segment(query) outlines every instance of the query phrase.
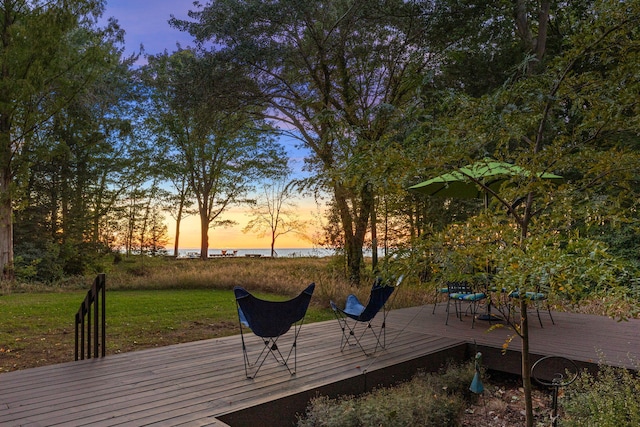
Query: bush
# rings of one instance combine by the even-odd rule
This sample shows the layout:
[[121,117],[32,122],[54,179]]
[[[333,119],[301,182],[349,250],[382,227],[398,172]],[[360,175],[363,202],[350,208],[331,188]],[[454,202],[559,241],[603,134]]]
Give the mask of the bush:
[[46,283],[51,283],[62,278],[64,274],[62,266],[59,258],[60,254],[60,247],[50,242],[45,242],[42,248],[30,243],[20,245],[16,245],[16,255],[14,260],[16,279],[24,281],[38,281]]
[[338,427],[377,426],[382,425],[386,427],[403,426],[459,426],[465,405],[473,397],[468,388],[474,374],[474,364],[460,366],[451,366],[445,371],[435,374],[418,373],[412,380],[392,388],[378,389],[359,397],[345,396],[336,399],[320,396],[311,401],[304,417],[298,420],[298,427]]
[[601,364],[598,374],[592,375],[585,371],[580,376],[575,383],[568,387],[561,402],[564,413],[560,420],[562,427],[634,427],[640,425],[640,380],[638,374],[623,368],[616,368]]

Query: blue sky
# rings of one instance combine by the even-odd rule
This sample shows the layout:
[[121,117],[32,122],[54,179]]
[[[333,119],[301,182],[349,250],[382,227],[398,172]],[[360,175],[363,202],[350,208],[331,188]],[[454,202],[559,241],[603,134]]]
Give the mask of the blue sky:
[[188,11],[197,9],[193,6],[193,0],[107,0],[105,12],[103,18],[115,17],[125,32],[125,46],[127,54],[138,52],[140,44],[144,44],[146,54],[157,54],[166,50],[171,52],[176,50],[176,44],[180,43],[182,47],[193,45],[191,36],[171,27],[168,22],[172,14],[179,19],[188,19]]

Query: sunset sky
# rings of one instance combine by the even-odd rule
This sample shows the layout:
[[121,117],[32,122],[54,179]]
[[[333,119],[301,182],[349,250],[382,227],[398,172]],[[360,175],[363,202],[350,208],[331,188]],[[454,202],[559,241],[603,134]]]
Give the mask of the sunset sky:
[[[168,21],[172,15],[180,19],[188,19],[187,10],[194,9],[192,0],[107,0],[106,10],[103,16],[105,20],[111,17],[116,18],[125,33],[125,51],[127,55],[137,53],[142,43],[146,54],[158,54],[166,50],[171,53],[176,50],[178,42],[183,48],[193,45],[191,36],[170,27]],[[232,219],[239,224],[229,228],[218,228],[209,230],[209,248],[230,249],[248,249],[269,248],[271,243],[269,237],[259,238],[254,234],[243,234],[242,230],[250,219],[246,209],[235,207],[225,215],[225,219]],[[180,248],[200,248],[200,231],[199,218],[194,215],[184,220],[181,226]],[[301,199],[296,203],[298,207],[298,218],[305,221],[309,226],[308,234],[313,234],[313,230],[318,226],[316,218],[318,209],[314,201],[310,199]],[[279,237],[276,242],[276,248],[309,248],[313,244],[291,234]],[[299,174],[304,154],[304,150],[296,149],[292,141],[281,140],[290,154],[292,168]],[[168,247],[172,249],[175,233],[174,219],[168,218],[169,235],[170,241]],[[141,65],[146,62],[141,58],[137,64]]]

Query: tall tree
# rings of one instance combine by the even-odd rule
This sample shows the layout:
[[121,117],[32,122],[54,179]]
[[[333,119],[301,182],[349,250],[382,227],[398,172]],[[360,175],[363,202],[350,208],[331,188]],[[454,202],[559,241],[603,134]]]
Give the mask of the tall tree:
[[422,72],[431,63],[433,54],[422,48],[420,10],[414,3],[402,1],[326,0],[315,2],[284,0],[269,2],[258,1],[217,0],[210,3],[200,11],[190,13],[195,22],[174,20],[172,24],[189,32],[202,42],[212,42],[215,49],[227,53],[230,59],[249,69],[270,103],[270,116],[312,151],[307,165],[316,172],[314,184],[331,193],[341,226],[347,263],[347,273],[352,283],[358,284],[363,266],[363,246],[374,212],[375,194],[385,177],[374,174],[374,165],[385,156],[385,147],[380,141],[411,99]]
[[[21,152],[14,162],[15,182],[18,190],[14,199],[20,207],[15,214],[16,256],[21,256],[25,247],[33,248],[29,257],[37,256],[37,251],[45,257],[51,243],[63,247],[57,261],[68,274],[81,274],[95,257],[114,247],[104,239],[106,219],[110,211],[117,208],[119,198],[127,188],[138,184],[149,172],[149,150],[140,136],[135,121],[134,105],[136,88],[130,68],[133,58],[121,59],[119,50],[112,46],[111,63],[103,68],[104,74],[90,83],[70,102],[54,114],[49,121],[41,124],[28,145]],[[23,256],[20,263],[30,261]],[[33,231],[39,226],[39,232]]]
[[214,55],[202,56],[191,50],[182,50],[171,55],[165,54],[149,58],[148,81],[153,87],[154,113],[160,117],[159,142],[166,144],[184,160],[188,183],[197,203],[201,228],[201,258],[207,259],[209,245],[208,234],[210,227],[227,224],[230,220],[223,220],[222,215],[232,205],[245,202],[248,193],[262,177],[276,176],[286,167],[284,149],[272,139],[270,127],[260,119],[260,106],[248,101],[253,85],[250,80],[245,78],[241,69],[230,68],[225,60]]
[[101,75],[104,69],[100,67],[111,60],[110,44],[105,50],[105,42],[116,37],[116,27],[111,25],[105,30],[97,30],[93,28],[96,19],[103,11],[103,1],[78,0],[63,2],[4,0],[0,3],[0,232],[0,261],[5,279],[13,277],[13,229],[14,167],[16,160],[29,147],[34,131],[72,101],[87,84]]

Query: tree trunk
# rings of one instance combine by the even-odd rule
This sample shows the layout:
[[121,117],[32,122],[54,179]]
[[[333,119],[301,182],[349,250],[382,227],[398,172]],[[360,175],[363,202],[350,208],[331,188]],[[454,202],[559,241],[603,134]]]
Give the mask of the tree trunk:
[[174,258],[178,258],[179,244],[180,233],[181,219],[181,212],[177,215],[176,222],[176,227],[174,243]]
[[209,247],[208,238],[208,233],[210,222],[209,224],[208,215],[206,209],[200,209],[201,236],[200,258],[203,260],[208,260],[208,245]]
[[372,249],[372,270],[376,275],[378,271],[378,252],[377,229],[377,219],[376,217],[377,213],[375,207],[375,203],[371,212],[371,231],[372,243],[371,241]]
[[[546,0],[541,1],[540,8],[538,12],[538,32],[537,37],[533,36],[532,30],[527,18],[527,2],[523,0],[517,0],[515,6],[516,30],[524,44],[525,50],[535,54],[535,58],[531,58],[528,65],[527,74],[533,75],[536,67],[540,66],[545,53],[550,9],[550,2]],[[522,298],[520,302],[521,313],[522,365],[522,377],[525,396],[526,418],[526,427],[533,427],[533,409],[532,399],[531,368],[529,352],[529,336],[526,299]],[[533,193],[528,193],[525,211],[521,224],[521,243],[528,236],[528,225],[531,219],[533,203]],[[539,128],[534,149],[534,154],[539,152],[542,147],[542,125],[546,119],[545,114]],[[524,294],[525,289],[519,291]]]
[[276,232],[275,228],[272,229],[271,238],[271,256],[272,258],[275,257],[275,243],[276,237],[275,232]]
[[341,184],[337,183],[334,186],[334,196],[337,210],[339,214],[344,235],[344,249],[346,260],[346,271],[348,279],[351,285],[356,286],[360,285],[360,271],[363,263],[362,250],[362,244],[358,245],[354,228],[354,220],[349,209],[349,204],[346,196],[347,192]]
[[5,164],[0,170],[0,261],[2,268],[2,278],[5,280],[14,280],[14,272],[13,263],[14,259],[13,246],[13,232],[12,209],[12,202],[10,184],[11,186],[11,176],[10,167]]
[[345,248],[348,278],[351,285],[355,286],[359,286],[361,277],[360,276],[362,265],[363,263],[362,246],[358,246],[353,235],[349,236],[345,236],[347,240],[345,242]]
[[526,427],[533,427],[533,416],[532,393],[531,371],[530,367],[529,340],[528,317],[527,308],[527,299],[520,295],[521,326],[522,358],[522,378],[525,397]]

